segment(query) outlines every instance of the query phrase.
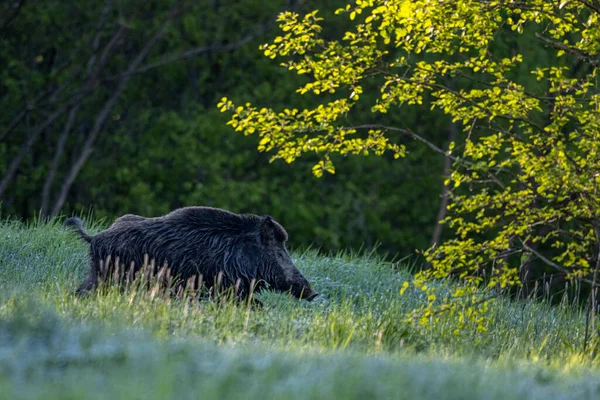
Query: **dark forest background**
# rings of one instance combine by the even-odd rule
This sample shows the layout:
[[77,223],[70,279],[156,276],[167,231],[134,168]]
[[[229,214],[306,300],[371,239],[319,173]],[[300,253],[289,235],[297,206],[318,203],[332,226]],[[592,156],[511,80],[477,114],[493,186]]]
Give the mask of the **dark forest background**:
[[[402,256],[429,245],[440,233],[435,226],[443,195],[444,156],[404,136],[392,139],[408,146],[408,158],[394,161],[391,156],[335,158],[336,174],[317,179],[310,174],[314,160],[306,157],[290,165],[280,162],[269,163],[269,155],[257,152],[257,138],[234,132],[226,123],[228,115],[220,113],[216,105],[223,95],[239,103],[249,102],[277,108],[310,106],[317,99],[295,93],[303,78],[280,67],[278,62],[264,57],[258,46],[273,39],[279,30],[274,19],[281,10],[292,9],[301,13],[317,9],[328,19],[326,35],[337,37],[349,28],[346,17],[332,15],[345,1],[291,0],[207,0],[178,2],[161,0],[65,0],[57,1],[7,0],[0,7],[0,214],[23,219],[88,212],[108,220],[126,212],[155,217],[185,205],[204,205],[224,208],[235,212],[273,215],[288,229],[292,247],[312,246],[327,250],[370,248],[379,243],[379,251]],[[351,118],[413,129],[424,134],[436,145],[444,149],[456,130],[447,118],[426,108],[401,108],[386,116],[386,121],[374,121],[369,108],[379,93],[365,89],[364,108]]]

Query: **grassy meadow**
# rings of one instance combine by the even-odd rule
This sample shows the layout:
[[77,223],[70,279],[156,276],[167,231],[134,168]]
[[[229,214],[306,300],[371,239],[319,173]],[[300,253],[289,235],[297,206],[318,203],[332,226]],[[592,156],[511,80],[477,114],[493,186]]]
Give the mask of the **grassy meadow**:
[[[295,263],[322,296],[311,303],[298,301],[285,294],[261,293],[264,308],[249,308],[241,304],[180,300],[140,290],[119,291],[110,288],[86,298],[75,298],[72,293],[87,271],[87,245],[57,222],[30,224],[7,221],[0,222],[0,399],[193,399],[263,399],[267,398],[304,399],[600,399],[600,361],[592,344],[584,353],[585,314],[567,301],[553,308],[543,302],[498,300],[490,308],[493,321],[485,334],[467,328],[456,336],[457,322],[443,318],[430,331],[404,323],[404,314],[425,300],[417,293],[399,294],[402,283],[411,278],[407,268],[385,262],[373,255],[342,254],[326,257],[311,251],[292,253]],[[445,291],[451,282],[437,282],[439,291]]]

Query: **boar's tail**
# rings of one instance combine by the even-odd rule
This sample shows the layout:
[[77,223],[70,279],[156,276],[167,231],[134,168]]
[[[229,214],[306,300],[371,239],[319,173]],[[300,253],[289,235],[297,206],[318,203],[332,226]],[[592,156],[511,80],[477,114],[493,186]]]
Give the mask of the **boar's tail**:
[[83,223],[81,219],[76,217],[70,217],[72,218],[68,218],[65,222],[65,225],[72,228],[78,232],[81,238],[88,242],[89,243],[91,242],[92,236],[88,235],[85,231],[83,225]]

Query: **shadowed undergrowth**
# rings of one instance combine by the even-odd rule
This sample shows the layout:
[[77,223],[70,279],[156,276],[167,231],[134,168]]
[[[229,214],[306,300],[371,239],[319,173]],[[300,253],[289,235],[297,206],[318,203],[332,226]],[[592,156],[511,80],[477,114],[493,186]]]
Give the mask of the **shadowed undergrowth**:
[[[118,396],[144,398],[225,397],[257,398],[266,396],[292,398],[464,398],[596,398],[600,393],[600,364],[592,347],[585,354],[581,352],[584,333],[584,316],[572,305],[550,307],[542,303],[499,300],[490,307],[494,322],[483,335],[467,328],[456,336],[457,322],[443,318],[429,331],[403,323],[405,313],[424,300],[414,293],[399,294],[402,283],[411,277],[407,272],[396,270],[373,255],[338,255],[326,258],[313,252],[295,253],[292,258],[322,296],[313,302],[299,302],[284,294],[266,293],[259,295],[265,306],[260,310],[237,304],[169,298],[134,288],[124,292],[109,287],[83,299],[71,295],[87,270],[86,245],[57,223],[26,226],[9,221],[0,224],[0,395],[5,398],[104,398]],[[438,283],[440,292],[446,290],[449,283]]]

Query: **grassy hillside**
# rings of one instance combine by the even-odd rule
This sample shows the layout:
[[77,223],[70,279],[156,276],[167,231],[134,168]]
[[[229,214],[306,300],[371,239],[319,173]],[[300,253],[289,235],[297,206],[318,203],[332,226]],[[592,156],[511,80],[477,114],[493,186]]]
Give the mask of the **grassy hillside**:
[[235,304],[219,305],[208,301],[183,302],[141,291],[120,292],[111,290],[78,300],[71,294],[87,268],[86,244],[56,223],[27,226],[12,222],[0,222],[0,399],[30,398],[57,399],[106,398],[174,399],[191,398],[266,398],[535,399],[600,399],[600,361],[590,349],[583,354],[584,316],[572,305],[550,307],[540,303],[499,301],[492,306],[494,322],[485,335],[466,330],[459,336],[452,333],[457,327],[454,321],[443,320],[429,332],[401,322],[404,313],[423,300],[415,293],[399,295],[401,284],[411,276],[372,256],[339,255],[325,258],[310,252],[293,255],[298,266],[323,296],[313,303],[299,302],[283,294],[263,293],[264,309],[251,309]]

